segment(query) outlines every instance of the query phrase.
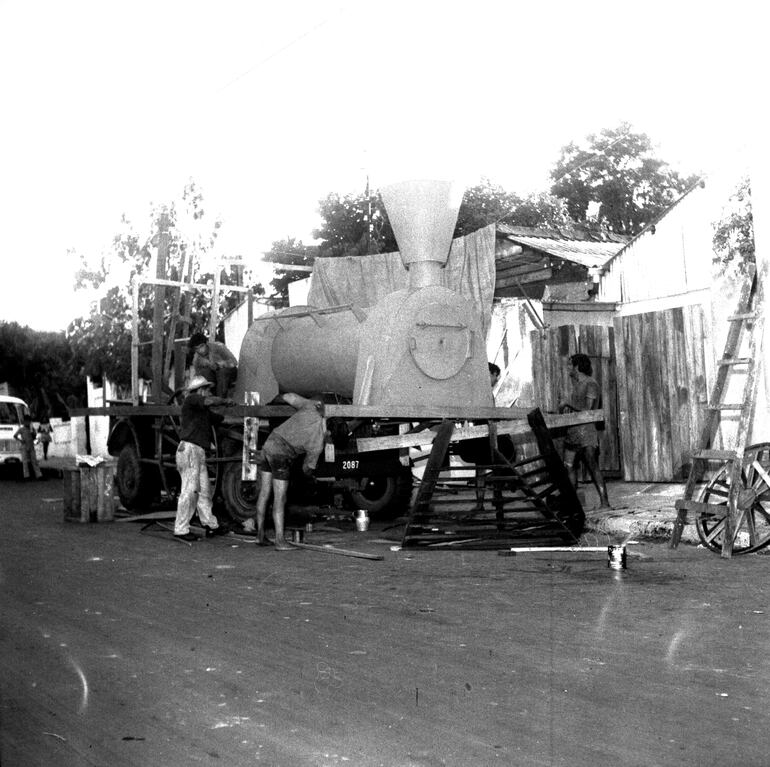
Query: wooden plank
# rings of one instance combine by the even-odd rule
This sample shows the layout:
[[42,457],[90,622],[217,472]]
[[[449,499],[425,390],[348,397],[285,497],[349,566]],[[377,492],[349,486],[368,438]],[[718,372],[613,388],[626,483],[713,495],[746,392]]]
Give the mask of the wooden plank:
[[[181,416],[181,407],[176,405],[149,404],[136,406],[122,405],[95,408],[78,408],[70,411],[71,415],[89,416],[140,417]],[[236,405],[234,406],[219,406],[218,411],[229,417],[241,418],[246,417],[271,418],[290,417],[295,411],[292,407],[285,405],[250,406],[244,405]]]
[[[151,354],[152,384],[152,399],[156,402],[161,402],[163,379],[163,345],[166,334],[164,324],[166,286],[156,283],[154,290],[152,331],[153,339]],[[163,279],[167,277],[166,270],[170,238],[168,230],[169,224],[168,216],[164,212],[160,218],[157,244],[156,267],[156,279]]]
[[[412,421],[448,418],[454,420],[521,420],[526,418],[527,408],[464,407],[384,405],[369,406],[361,405],[325,405],[323,409],[325,417],[358,418],[375,418]],[[116,417],[173,416],[181,416],[181,407],[176,405],[149,404],[136,406],[128,405],[117,405],[105,407],[77,408],[70,411],[72,416],[112,416]],[[279,418],[288,417],[296,411],[289,406],[283,405],[235,405],[219,407],[219,411],[229,417]]]
[[[253,457],[258,447],[259,418],[251,417],[244,417],[243,422],[243,440],[241,464],[241,481],[256,481],[258,478],[258,468]],[[244,397],[247,405],[256,405],[259,400],[259,396],[258,392],[244,392]]]
[[615,354],[614,333],[614,327],[608,326],[603,337],[602,359],[606,361],[606,368],[603,373],[604,379],[603,404],[606,426],[603,439],[602,446],[607,452],[606,464],[608,469],[619,474],[622,473],[622,461],[620,445],[617,382],[617,364]]
[[[430,429],[415,433],[361,438],[356,440],[357,451],[363,452],[429,445],[435,440],[436,432]],[[595,423],[604,419],[604,410],[594,410],[585,412],[545,416],[546,425],[550,429],[558,429],[583,423]],[[489,430],[486,424],[466,427],[459,427],[454,429],[451,441],[489,437]],[[498,422],[497,427],[498,434],[522,435],[531,433],[530,427],[526,422],[516,421]]]
[[118,523],[141,521],[139,522],[146,522],[152,520],[174,520],[176,516],[176,511],[158,511],[142,514],[132,515],[124,517],[120,517],[115,520]]
[[384,560],[384,556],[355,551],[348,549],[337,548],[328,544],[322,545],[297,542],[289,542],[291,546],[302,549],[349,557],[359,558],[376,561],[380,561]]
[[463,420],[520,420],[525,419],[530,408],[514,407],[505,408],[499,407],[458,407],[436,406],[372,405],[324,405],[324,413],[325,417],[360,418],[380,418],[400,420],[423,420],[440,419]]
[[641,357],[646,362],[643,368],[640,364],[639,377],[635,383],[642,408],[639,433],[641,437],[642,451],[640,458],[640,464],[643,468],[642,478],[651,481],[653,477],[657,477],[657,459],[659,448],[659,418],[657,412],[660,394],[655,385],[659,380],[659,374],[656,343],[653,336],[652,319],[654,315],[648,313],[639,316],[640,343]]
[[635,436],[640,420],[637,412],[641,404],[637,395],[636,384],[639,368],[637,356],[637,348],[638,340],[636,332],[637,317],[621,318],[623,330],[621,340],[625,365],[624,374],[626,413],[626,423],[622,433],[624,437],[624,445],[628,450],[624,463],[626,470],[626,480],[635,481],[640,473],[639,468],[639,448]]
[[624,480],[629,480],[631,471],[631,442],[629,428],[628,373],[626,363],[626,351],[624,345],[624,335],[626,323],[623,318],[617,317],[613,320],[614,334],[615,357],[617,392],[617,416],[620,457]]
[[652,316],[655,343],[658,350],[657,386],[660,393],[658,410],[659,418],[659,454],[658,473],[659,481],[670,481],[674,478],[672,440],[673,429],[672,424],[673,416],[669,391],[670,372],[673,368],[672,351],[669,347],[667,333],[667,329],[672,320],[672,309]]
[[709,514],[717,516],[725,516],[727,512],[727,504],[712,504],[690,500],[680,499],[675,502],[675,508],[678,510],[684,510],[693,511],[698,513]]
[[559,506],[560,516],[559,520],[571,537],[576,541],[582,531],[585,520],[584,512],[575,488],[571,480],[567,470],[551,439],[546,423],[540,410],[533,410],[528,417],[528,421],[537,442],[540,455],[546,466],[549,474],[554,483],[558,488]]
[[689,471],[691,458],[691,444],[694,431],[692,419],[692,412],[689,375],[686,363],[686,351],[685,310],[681,308],[673,311],[673,322],[671,328],[671,340],[675,353],[674,367],[670,371],[669,376],[672,388],[672,397],[675,401],[676,424],[678,431],[677,438],[673,446],[673,466],[675,479],[684,479]]
[[549,280],[553,275],[553,269],[541,269],[541,270],[527,274],[496,280],[495,285],[495,289],[518,288],[519,285],[528,284]]
[[496,283],[502,279],[514,277],[519,277],[536,272],[541,273],[549,269],[547,259],[542,259],[538,261],[524,264],[509,264],[511,265],[496,264]]
[[533,390],[536,401],[540,402],[545,409],[549,409],[542,394],[545,390],[544,381],[544,356],[543,351],[545,343],[545,339],[547,330],[532,330],[529,335],[531,350],[531,370]]

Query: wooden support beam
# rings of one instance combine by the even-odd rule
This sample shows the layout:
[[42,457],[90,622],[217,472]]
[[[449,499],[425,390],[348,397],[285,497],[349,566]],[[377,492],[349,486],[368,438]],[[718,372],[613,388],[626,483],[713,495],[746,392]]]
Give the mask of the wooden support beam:
[[382,555],[378,555],[346,549],[339,548],[329,545],[325,545],[311,544],[299,542],[290,542],[291,545],[298,548],[325,553],[377,561],[381,561],[385,559]]
[[[148,404],[137,407],[127,405],[87,408],[75,408],[70,411],[71,416],[111,416],[118,417],[133,416],[152,417],[181,415],[181,406],[158,404]],[[289,417],[297,411],[289,406],[270,405],[266,406],[260,405],[254,406],[237,405],[233,406],[218,406],[217,410],[228,417],[242,418],[244,417],[273,418]]]
[[495,288],[505,288],[516,287],[520,284],[525,284],[544,281],[550,279],[553,275],[553,269],[550,268],[540,269],[540,270],[519,276],[503,277],[496,279]]
[[513,263],[496,263],[496,274],[500,277],[505,277],[522,276],[534,272],[539,272],[550,267],[547,259],[540,259],[536,262],[520,263],[522,262]]
[[132,330],[131,353],[131,380],[132,404],[135,406],[139,404],[138,379],[139,345],[138,332],[139,294],[139,282],[134,282],[132,289]]
[[[161,402],[163,381],[163,342],[165,335],[164,321],[165,295],[165,286],[159,283],[155,285],[153,311],[153,339],[151,359],[152,379],[152,399],[157,402]],[[170,238],[168,230],[169,224],[168,217],[165,213],[160,216],[156,263],[156,279],[160,280],[165,278]]]
[[213,341],[216,339],[216,333],[219,321],[219,304],[221,273],[221,267],[216,264],[214,272],[214,282],[213,289],[210,312],[209,339]]
[[[364,438],[356,439],[357,451],[362,452],[422,446],[432,444],[437,433],[430,428],[416,433]],[[545,416],[545,423],[548,429],[556,429],[585,423],[600,422],[604,420],[604,410],[594,410],[571,414]],[[455,428],[452,437],[452,441],[460,441],[468,439],[485,438],[490,434],[487,424]],[[521,420],[511,420],[504,422],[497,422],[497,434],[522,435],[532,433],[529,424]]]
[[[141,278],[142,284],[178,287],[187,292],[194,290],[213,290],[213,285],[198,283],[193,283],[157,278],[153,279],[147,278]],[[232,285],[220,285],[220,291],[228,291],[246,293],[253,293],[252,288]],[[261,299],[265,303],[272,303],[269,299]],[[259,297],[254,299],[259,301]]]
[[521,420],[525,419],[530,408],[516,408],[476,407],[472,408],[435,406],[373,405],[341,405],[329,404],[324,406],[324,413],[326,417],[391,419],[400,420],[438,420],[449,419],[461,421],[466,420]]

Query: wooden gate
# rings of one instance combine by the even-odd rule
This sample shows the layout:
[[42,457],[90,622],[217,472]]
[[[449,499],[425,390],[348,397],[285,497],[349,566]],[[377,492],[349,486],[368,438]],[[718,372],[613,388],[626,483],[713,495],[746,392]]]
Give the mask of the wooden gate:
[[533,383],[537,401],[544,412],[556,412],[559,401],[566,398],[571,390],[569,357],[577,352],[585,354],[591,359],[594,377],[600,385],[602,393],[602,405],[605,411],[604,429],[600,433],[600,467],[607,476],[619,476],[622,471],[618,422],[618,399],[615,357],[614,328],[605,326],[567,325],[531,332]]
[[685,479],[690,469],[690,452],[695,449],[706,418],[705,404],[707,400],[706,353],[708,328],[701,304],[618,318],[614,320],[615,329],[620,430],[623,455],[624,479],[628,481],[667,482]]

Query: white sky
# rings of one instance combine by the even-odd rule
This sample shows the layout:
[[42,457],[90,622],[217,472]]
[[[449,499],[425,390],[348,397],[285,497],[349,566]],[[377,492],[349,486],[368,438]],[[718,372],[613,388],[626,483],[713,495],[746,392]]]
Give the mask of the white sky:
[[133,0],[121,3],[102,0],[0,0],[0,260],[0,318],[45,330],[62,329],[85,308],[71,290],[76,263],[66,257],[68,248],[96,257],[109,243],[124,212],[142,228],[151,203],[176,199],[190,177],[202,188],[207,212],[224,218],[223,245],[228,253],[255,256],[286,235],[310,241],[319,199],[331,192],[363,191],[367,172],[374,188],[399,179],[435,175],[476,181],[483,175],[515,192],[547,191],[550,170],[562,145],[627,120],[659,144],[659,155],[686,173],[726,169],[745,160],[745,126],[751,37],[760,27],[760,3],[656,2],[517,2],[513,0],[345,2],[338,0],[259,2],[255,0]]

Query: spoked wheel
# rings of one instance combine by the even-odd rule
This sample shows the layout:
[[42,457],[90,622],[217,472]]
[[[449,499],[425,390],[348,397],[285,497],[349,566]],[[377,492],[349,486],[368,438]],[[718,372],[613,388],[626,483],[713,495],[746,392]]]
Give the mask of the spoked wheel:
[[[770,443],[761,443],[745,448],[737,505],[738,511],[732,553],[738,555],[757,551],[770,544]],[[713,551],[721,552],[724,539],[724,531],[728,497],[731,485],[731,466],[729,463],[721,467],[701,493],[699,501],[725,506],[724,513],[701,513],[696,520],[697,532],[703,544]]]
[[[162,488],[170,498],[174,499],[178,496],[181,485],[179,474],[176,467],[176,453],[180,440],[181,419],[177,416],[165,415],[156,420],[156,459],[158,463],[161,480]],[[216,430],[212,427],[211,432],[211,449],[207,451],[207,467],[211,489],[211,497],[215,498],[220,479],[220,464],[216,459],[219,453]],[[169,400],[169,404],[174,404],[175,396]]]

